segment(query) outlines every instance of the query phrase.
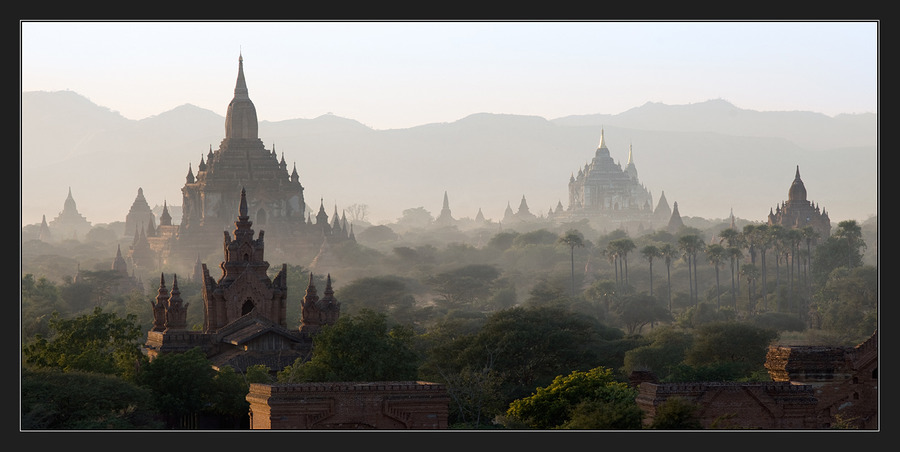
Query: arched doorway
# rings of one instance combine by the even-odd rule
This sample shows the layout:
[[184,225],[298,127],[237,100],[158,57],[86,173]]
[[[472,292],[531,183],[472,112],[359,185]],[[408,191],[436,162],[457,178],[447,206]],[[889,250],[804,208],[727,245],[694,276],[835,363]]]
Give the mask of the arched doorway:
[[243,304],[241,310],[241,314],[242,316],[247,314],[251,312],[255,307],[255,305],[251,299],[247,299]]

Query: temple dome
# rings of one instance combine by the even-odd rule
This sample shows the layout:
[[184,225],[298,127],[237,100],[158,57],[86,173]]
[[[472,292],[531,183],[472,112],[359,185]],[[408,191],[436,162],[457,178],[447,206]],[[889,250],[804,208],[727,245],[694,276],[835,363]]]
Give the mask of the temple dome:
[[243,139],[258,139],[258,120],[255,107],[249,97],[248,91],[243,72],[243,63],[242,56],[239,56],[239,69],[234,93],[234,97],[228,105],[225,124],[226,133],[225,134],[226,139],[230,138]]

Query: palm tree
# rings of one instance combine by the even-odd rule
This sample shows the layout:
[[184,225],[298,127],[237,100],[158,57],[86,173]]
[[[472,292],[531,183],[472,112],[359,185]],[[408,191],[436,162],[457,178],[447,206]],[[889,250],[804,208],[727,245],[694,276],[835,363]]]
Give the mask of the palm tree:
[[653,259],[661,257],[660,249],[656,246],[651,244],[646,246],[642,248],[641,253],[645,259],[649,262],[650,290],[650,296],[653,297]]
[[613,240],[609,242],[606,249],[609,256],[615,260],[617,280],[621,282],[622,295],[626,294],[628,282],[627,279],[627,256],[636,246],[630,238],[625,237]]
[[775,283],[776,291],[780,284],[780,263],[783,258],[786,263],[787,256],[785,234],[785,229],[780,225],[775,224],[769,226],[769,233],[771,240],[775,262],[775,276],[776,278]]
[[667,271],[667,295],[669,312],[672,313],[671,281],[671,265],[673,261],[677,256],[677,251],[675,247],[668,243],[665,243],[659,248],[660,254],[664,260]]
[[865,243],[862,239],[861,228],[855,220],[845,220],[838,223],[838,227],[833,235],[837,238],[846,240],[848,248],[848,268],[854,268],[854,251],[859,252],[860,247],[865,247]]
[[584,237],[577,229],[570,229],[558,239],[558,242],[566,245],[570,247],[571,265],[572,291],[573,300],[575,296],[575,281],[574,258],[574,251],[575,247],[584,247]]
[[740,236],[740,232],[732,227],[727,228],[722,230],[719,234],[720,240],[720,244],[723,244],[723,242],[729,246],[736,246],[739,240]]
[[625,294],[627,289],[628,283],[628,264],[627,257],[629,253],[633,251],[636,247],[635,243],[629,238],[623,238],[616,241],[620,242],[619,246],[620,248],[624,266],[624,281],[623,294]]
[[761,277],[761,281],[764,309],[767,305],[767,294],[768,290],[767,281],[767,273],[766,256],[767,250],[772,247],[773,239],[769,230],[769,225],[765,224],[761,224],[756,227],[755,232],[759,235],[758,244],[758,248],[760,253]]
[[756,265],[756,251],[757,253],[756,243],[759,236],[754,233],[757,226],[753,224],[749,224],[743,227],[743,236],[745,241],[745,245],[748,249],[750,257],[750,263]]
[[688,264],[691,296],[696,305],[696,293],[697,289],[696,274],[696,255],[703,250],[704,244],[702,240],[698,235],[692,234],[681,236],[678,241],[679,246],[683,253],[684,257]]
[[736,284],[736,280],[735,275],[737,270],[737,266],[741,259],[743,259],[743,254],[741,248],[729,246],[726,250],[726,254],[729,258],[731,262],[732,295],[733,306],[736,310],[736,299],[739,288]]
[[[760,250],[761,243],[764,239],[765,235],[758,227],[762,225],[749,224],[744,227],[744,239],[746,242],[748,251],[750,252],[750,264],[756,265],[756,253]],[[756,292],[756,287],[747,288],[748,291]],[[753,279],[754,285],[759,278],[759,274],[758,273],[757,277]],[[763,291],[765,292],[765,287],[763,287]],[[757,267],[757,273],[759,270]]]
[[805,240],[807,248],[807,264],[806,271],[807,293],[808,297],[811,291],[810,276],[812,255],[811,250],[811,243],[817,240],[821,236],[815,229],[810,226],[801,227],[801,237]]
[[788,308],[789,312],[793,310],[794,292],[794,264],[797,263],[798,275],[799,278],[799,260],[797,257],[797,252],[802,239],[800,231],[797,229],[790,229],[785,232],[786,243],[790,246],[791,265],[789,275],[789,304]]
[[603,307],[603,313],[604,319],[609,313],[610,302],[617,297],[616,290],[617,288],[614,283],[607,280],[599,280],[601,281],[596,281],[587,289],[586,294],[593,300],[597,300]]
[[741,274],[747,279],[748,285],[748,313],[752,313],[754,309],[753,297],[754,298],[753,284],[759,276],[759,269],[753,264],[745,264],[741,270]]
[[715,266],[716,282],[717,308],[718,310],[720,307],[720,290],[719,269],[726,253],[726,251],[724,247],[718,244],[711,244],[706,247],[705,251],[708,261]]
[[[720,232],[720,236],[727,243],[729,248],[736,248],[740,250],[747,247],[747,241],[744,233],[730,227]],[[741,259],[743,259],[743,253],[740,253],[739,259],[735,261],[735,266],[734,270],[739,274],[740,274]],[[740,279],[738,277],[736,287],[737,291],[740,291]]]
[[612,241],[607,244],[606,248],[602,251],[605,256],[607,256],[608,261],[613,264],[615,275],[615,282],[617,290],[620,288],[619,263],[619,259],[618,250],[615,243]]

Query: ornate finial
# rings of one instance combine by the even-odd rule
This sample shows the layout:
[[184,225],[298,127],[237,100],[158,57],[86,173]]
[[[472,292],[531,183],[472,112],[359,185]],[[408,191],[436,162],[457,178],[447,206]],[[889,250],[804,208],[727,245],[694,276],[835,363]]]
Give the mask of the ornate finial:
[[242,187],[241,192],[241,197],[239,211],[239,216],[243,218],[248,218],[248,209],[246,197],[246,192],[244,187]]

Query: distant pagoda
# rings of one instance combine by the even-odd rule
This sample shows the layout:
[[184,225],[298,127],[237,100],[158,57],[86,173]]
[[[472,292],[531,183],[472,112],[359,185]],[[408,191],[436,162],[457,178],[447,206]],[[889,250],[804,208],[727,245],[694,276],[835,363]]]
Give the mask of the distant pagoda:
[[652,195],[639,180],[637,169],[633,159],[633,150],[629,148],[628,161],[624,170],[620,164],[614,161],[606,144],[602,128],[600,140],[592,160],[570,176],[568,187],[568,206],[565,212],[554,212],[554,218],[564,221],[575,221],[588,218],[592,223],[617,226],[630,223],[647,226],[654,222],[662,224],[669,219],[668,205],[661,205],[656,209],[661,211],[661,215],[655,215],[652,205]]
[[788,200],[777,206],[774,210],[770,208],[768,219],[768,225],[779,225],[788,229],[801,229],[808,226],[813,228],[822,240],[830,236],[831,225],[829,217],[825,210],[807,200],[807,190],[800,176],[798,164],[795,173],[795,177],[788,191]]

